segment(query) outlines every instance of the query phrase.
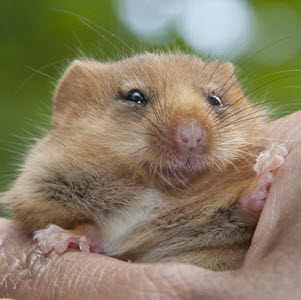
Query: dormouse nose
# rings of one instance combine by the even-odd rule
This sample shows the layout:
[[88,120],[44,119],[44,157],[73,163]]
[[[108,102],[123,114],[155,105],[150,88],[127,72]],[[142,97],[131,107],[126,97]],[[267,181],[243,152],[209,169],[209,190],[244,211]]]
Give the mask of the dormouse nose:
[[179,124],[177,128],[177,137],[178,143],[180,147],[186,150],[194,150],[198,148],[203,142],[205,138],[206,134],[205,130],[200,126],[196,120],[192,119],[191,120],[187,120]]

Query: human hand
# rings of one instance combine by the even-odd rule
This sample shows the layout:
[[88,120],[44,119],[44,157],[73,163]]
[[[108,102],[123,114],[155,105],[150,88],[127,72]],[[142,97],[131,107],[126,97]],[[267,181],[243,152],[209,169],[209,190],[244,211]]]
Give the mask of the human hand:
[[301,142],[291,142],[295,140],[301,141],[301,111],[292,115],[274,122],[268,126],[265,135],[270,138],[277,138],[285,140],[289,151],[285,164],[278,171],[262,213],[250,248],[243,266],[240,270],[225,272],[215,272],[188,265],[176,264],[131,264],[97,254],[89,254],[71,250],[61,255],[54,253],[46,256],[42,254],[30,237],[26,235],[18,224],[4,219],[0,220],[0,260],[1,264],[0,275],[0,296],[18,299],[133,299],[282,299],[299,299],[301,292],[301,263],[300,259],[301,245],[300,233],[301,221]]

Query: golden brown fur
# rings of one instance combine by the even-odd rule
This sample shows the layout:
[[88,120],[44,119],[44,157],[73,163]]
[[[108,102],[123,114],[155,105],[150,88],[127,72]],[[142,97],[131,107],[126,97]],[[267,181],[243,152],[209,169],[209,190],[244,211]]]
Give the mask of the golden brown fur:
[[[255,174],[252,167],[255,162],[255,154],[260,151],[252,139],[261,127],[264,121],[256,107],[248,103],[233,74],[232,64],[215,62],[205,62],[196,57],[179,54],[144,54],[120,62],[104,63],[93,61],[76,61],[67,69],[56,90],[53,117],[53,126],[48,135],[34,146],[29,154],[19,177],[10,190],[4,196],[4,201],[11,208],[17,219],[31,231],[42,229],[48,224],[53,223],[65,228],[72,228],[86,221],[100,227],[105,254],[138,262],[162,262],[166,261],[190,263],[215,270],[237,269],[241,264],[251,239],[255,224],[246,218],[239,209],[238,200],[240,196],[254,180]],[[174,130],[188,119],[193,119],[206,131],[206,139],[200,152],[190,159],[176,159],[178,145]],[[133,89],[141,89],[150,101],[145,105],[138,105],[122,100],[122,95]],[[223,112],[211,107],[206,98],[213,91],[229,105]]]

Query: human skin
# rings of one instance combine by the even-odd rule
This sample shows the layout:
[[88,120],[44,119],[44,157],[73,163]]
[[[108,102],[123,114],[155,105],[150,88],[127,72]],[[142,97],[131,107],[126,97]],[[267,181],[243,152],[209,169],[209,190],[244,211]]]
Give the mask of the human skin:
[[301,228],[301,111],[269,124],[263,136],[277,139],[281,139],[288,148],[289,152],[284,165],[278,170],[262,213],[243,267],[238,271],[215,272],[188,265],[178,264],[131,264],[98,254],[84,253],[75,250],[71,250],[59,255],[53,252],[48,255],[43,255],[30,236],[26,235],[19,224],[5,219],[0,219],[0,263],[0,297],[9,297],[20,300],[25,299],[65,299],[225,299],[299,299],[301,292],[301,240],[300,236]]

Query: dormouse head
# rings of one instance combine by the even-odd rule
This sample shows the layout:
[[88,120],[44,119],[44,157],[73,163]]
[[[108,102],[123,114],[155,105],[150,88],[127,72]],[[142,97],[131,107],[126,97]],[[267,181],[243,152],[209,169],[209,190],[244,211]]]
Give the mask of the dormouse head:
[[186,178],[218,168],[223,169],[244,155],[246,146],[250,144],[250,139],[262,123],[261,115],[256,107],[248,102],[234,75],[233,65],[229,63],[207,62],[195,56],[179,54],[144,54],[116,62],[104,63],[90,60],[74,61],[66,71],[59,83],[55,95],[53,122],[53,132],[67,143],[72,155],[77,156],[95,169],[105,164],[110,169],[123,169],[136,176],[156,177],[163,181],[180,183]]

